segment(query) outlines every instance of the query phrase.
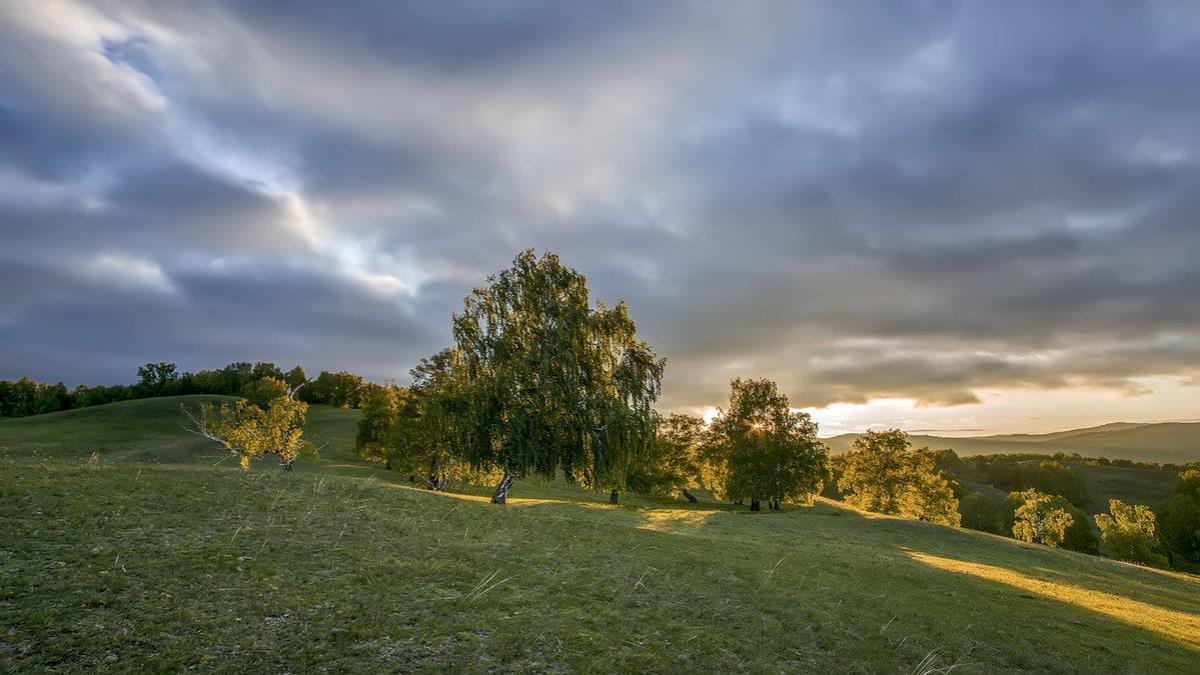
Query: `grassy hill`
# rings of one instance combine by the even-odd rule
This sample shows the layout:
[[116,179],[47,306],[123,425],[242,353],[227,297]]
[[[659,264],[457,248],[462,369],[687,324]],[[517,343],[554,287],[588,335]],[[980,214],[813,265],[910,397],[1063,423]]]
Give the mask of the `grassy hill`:
[[[937,449],[950,448],[963,455],[1028,452],[1052,454],[1056,452],[1077,453],[1087,456],[1103,456],[1141,461],[1185,463],[1200,460],[1200,423],[1114,423],[1096,427],[1043,434],[1025,434],[951,438],[928,435],[911,435],[912,442],[917,446],[926,446]],[[842,434],[824,440],[834,452],[846,452],[857,438],[858,434]]]
[[315,407],[310,432],[329,443],[321,459],[287,474],[263,462],[247,472],[216,462],[215,451],[181,431],[174,410],[196,401],[158,398],[0,423],[0,671],[78,669],[397,670],[906,671],[930,673],[952,665],[967,672],[1022,671],[1187,672],[1200,657],[1200,579],[924,523],[862,514],[829,502],[756,514],[719,505],[626,497],[620,507],[561,483],[520,482],[507,508],[488,505],[483,487],[457,486],[453,494],[432,494],[352,457],[355,412]]

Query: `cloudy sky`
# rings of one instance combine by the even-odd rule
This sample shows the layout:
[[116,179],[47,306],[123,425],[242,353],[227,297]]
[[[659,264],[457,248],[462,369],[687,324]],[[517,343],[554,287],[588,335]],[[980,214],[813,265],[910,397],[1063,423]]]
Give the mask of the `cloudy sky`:
[[166,359],[193,370],[246,359],[406,380],[413,361],[449,343],[449,319],[466,292],[527,247],[554,251],[587,275],[596,297],[628,301],[642,333],[669,360],[663,408],[700,410],[720,403],[733,376],[771,376],[830,433],[872,425],[968,432],[1057,429],[1111,421],[1200,418],[1200,5],[1192,2],[561,2],[557,0],[401,3],[0,0],[0,376],[94,383],[128,382],[139,363]]

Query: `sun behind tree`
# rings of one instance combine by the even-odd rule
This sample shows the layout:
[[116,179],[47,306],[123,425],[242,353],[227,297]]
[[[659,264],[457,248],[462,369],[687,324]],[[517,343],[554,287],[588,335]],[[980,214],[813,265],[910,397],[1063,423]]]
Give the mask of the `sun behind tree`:
[[739,501],[749,501],[751,511],[759,511],[761,499],[766,498],[771,509],[779,510],[784,500],[810,501],[819,492],[828,474],[828,449],[816,438],[817,426],[806,413],[792,411],[788,396],[779,392],[776,383],[767,379],[733,379],[728,409],[720,411],[710,426],[708,449],[705,454],[711,463],[715,464],[720,477],[715,483],[724,498]]

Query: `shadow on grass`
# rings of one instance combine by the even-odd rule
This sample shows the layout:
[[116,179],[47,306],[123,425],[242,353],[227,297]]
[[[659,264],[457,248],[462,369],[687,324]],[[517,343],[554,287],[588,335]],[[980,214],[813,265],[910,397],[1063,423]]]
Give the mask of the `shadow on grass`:
[[1003,567],[939,556],[911,550],[904,550],[910,558],[922,564],[939,570],[995,582],[1045,598],[1084,609],[1094,614],[1106,617],[1175,641],[1194,650],[1200,650],[1200,615],[1188,612],[1167,609],[1151,603],[1134,600],[1119,594],[1093,590],[1077,585],[1047,580]]
[[[979,644],[1030,644],[1030,651],[981,648],[980,655],[991,666],[1044,669],[1049,657],[1054,667],[1091,669],[1122,660],[1133,669],[1176,669],[1200,648],[1200,580],[1130,566],[1099,558],[1028,545],[980,533],[856,511],[822,500],[809,507],[790,506],[781,513],[748,513],[744,507],[711,503],[689,504],[651,498],[623,497],[624,505],[604,504],[605,497],[562,484],[532,485],[525,483],[513,491],[538,497],[510,497],[510,504],[520,510],[554,508],[556,518],[589,519],[610,527],[626,526],[651,533],[737,545],[778,560],[770,570],[780,583],[827,584],[843,593],[852,589],[859,602],[920,608],[912,619],[963,627]],[[486,486],[455,486],[455,492],[431,493],[416,486],[391,485],[444,498],[486,504],[491,489]],[[829,560],[838,560],[841,569],[812,573]]]
[[[603,519],[604,525],[625,526],[656,533],[802,551],[819,559],[833,551],[861,551],[863,565],[914,565],[951,574],[961,584],[970,579],[972,589],[1007,589],[1006,601],[1028,604],[1029,595],[1054,602],[1079,614],[1066,620],[1094,624],[1098,616],[1125,629],[1135,628],[1176,647],[1200,651],[1200,578],[1146,569],[1092,556],[1028,545],[986,534],[855,511],[823,500],[810,507],[789,506],[783,513],[748,513],[746,507],[704,501],[694,504],[668,498],[622,495],[621,505],[607,505],[607,494],[586,491],[562,481],[518,481],[510,497],[508,507],[518,509],[554,507],[558,518]],[[298,466],[297,472],[372,479],[393,488],[490,507],[491,485],[454,485],[446,492],[433,492],[395,472],[357,460],[345,447],[338,446],[315,463]]]
[[[513,506],[557,505],[583,512],[604,510],[606,519],[643,530],[708,539],[818,550],[837,539],[840,545],[869,551],[886,541],[904,557],[883,553],[881,558],[914,563],[954,575],[957,584],[973,588],[1005,589],[1004,601],[1027,605],[1031,596],[1056,603],[1052,612],[1044,604],[1030,612],[1033,621],[1041,613],[1075,626],[1095,627],[1098,621],[1108,622],[1111,630],[1121,632],[1132,628],[1171,647],[1200,651],[1200,578],[1143,568],[1093,556],[1042,547],[976,532],[855,511],[823,500],[810,507],[791,506],[782,513],[747,514],[745,507],[710,503],[682,504],[649,498],[626,498],[624,505],[614,506],[601,502],[604,497],[561,486],[548,487],[559,494],[554,498],[511,498]],[[475,487],[476,494],[443,494],[452,498],[487,502],[487,487]]]
[[979,564],[1008,570],[1042,582],[1078,588],[1081,593],[1118,594],[1129,601],[1200,617],[1200,577],[1177,572],[1159,570],[1086,554],[1021,542],[995,535],[913,521],[890,520],[901,527],[920,528],[926,532],[926,546],[919,553],[937,558],[958,560],[965,564]]
[[[550,634],[556,644],[576,645],[579,667],[612,650],[579,639],[581,624],[598,635],[645,635],[645,644],[678,655],[708,639],[728,652],[700,651],[717,670],[751,663],[758,670],[908,670],[933,648],[991,670],[1185,672],[1196,657],[1195,644],[1161,622],[1195,613],[1196,600],[1181,596],[1192,584],[1152,592],[1129,582],[1162,583],[1168,579],[1134,568],[940,526],[855,512],[828,502],[751,515],[744,507],[623,496],[622,506],[606,505],[604,496],[559,483],[518,483],[508,508],[488,505],[491,486],[455,486],[453,493],[433,493],[393,472],[354,462],[327,460],[301,465],[290,475],[261,463],[244,475],[237,468],[196,465],[145,467],[158,498],[148,502],[129,465],[107,464],[114,482],[102,483],[73,465],[60,470],[71,475],[29,491],[58,509],[66,499],[77,505],[73,521],[62,525],[55,547],[80,531],[98,532],[103,541],[122,531],[146,545],[137,561],[162,565],[172,593],[187,593],[192,572],[179,573],[182,552],[211,563],[285,574],[271,616],[290,611],[316,626],[303,635],[305,643],[328,632],[320,617],[335,616],[324,603],[338,603],[394,626],[400,611],[427,637],[469,635],[478,625],[507,631],[509,643],[486,637],[487,645],[510,644],[535,655],[543,668],[562,654],[539,642],[541,630],[521,621],[502,621],[518,614],[562,621]],[[645,661],[650,651],[638,651],[635,660],[605,662],[608,669],[669,669],[672,661]],[[402,578],[418,603],[411,610],[375,583]],[[1114,609],[1097,610],[1090,586],[1107,581]],[[27,562],[37,584],[46,579],[41,557],[61,554],[49,548]],[[193,612],[213,606],[208,594],[187,595]],[[136,599],[97,587],[123,611]],[[263,581],[239,570],[233,579],[251,589]],[[496,621],[474,624],[467,603]],[[133,640],[124,655],[154,651]],[[160,613],[178,630],[195,627]],[[79,560],[91,561],[89,544],[78,548]],[[183,538],[162,547],[160,532]],[[181,480],[170,472],[182,470],[199,479]],[[81,581],[61,585],[61,593],[74,592]],[[88,644],[83,632],[67,648]],[[783,653],[808,659],[784,662]],[[30,519],[27,528],[48,527]],[[753,661],[764,653],[777,660]]]

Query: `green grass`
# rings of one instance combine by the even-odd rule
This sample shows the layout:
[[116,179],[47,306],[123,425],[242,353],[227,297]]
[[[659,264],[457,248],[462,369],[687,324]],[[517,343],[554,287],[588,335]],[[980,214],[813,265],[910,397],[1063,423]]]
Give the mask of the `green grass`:
[[860,514],[827,502],[757,515],[717,505],[626,497],[618,508],[564,484],[517,483],[509,507],[487,505],[484,486],[435,495],[353,458],[354,412],[315,408],[312,435],[327,445],[321,459],[285,474],[264,461],[247,472],[214,462],[215,451],[186,437],[172,418],[180,401],[134,401],[0,425],[0,671],[105,668],[119,670],[350,670],[927,671],[957,663],[964,672],[1022,671],[1181,672],[1193,670],[1200,654],[1200,579],[923,523]]

